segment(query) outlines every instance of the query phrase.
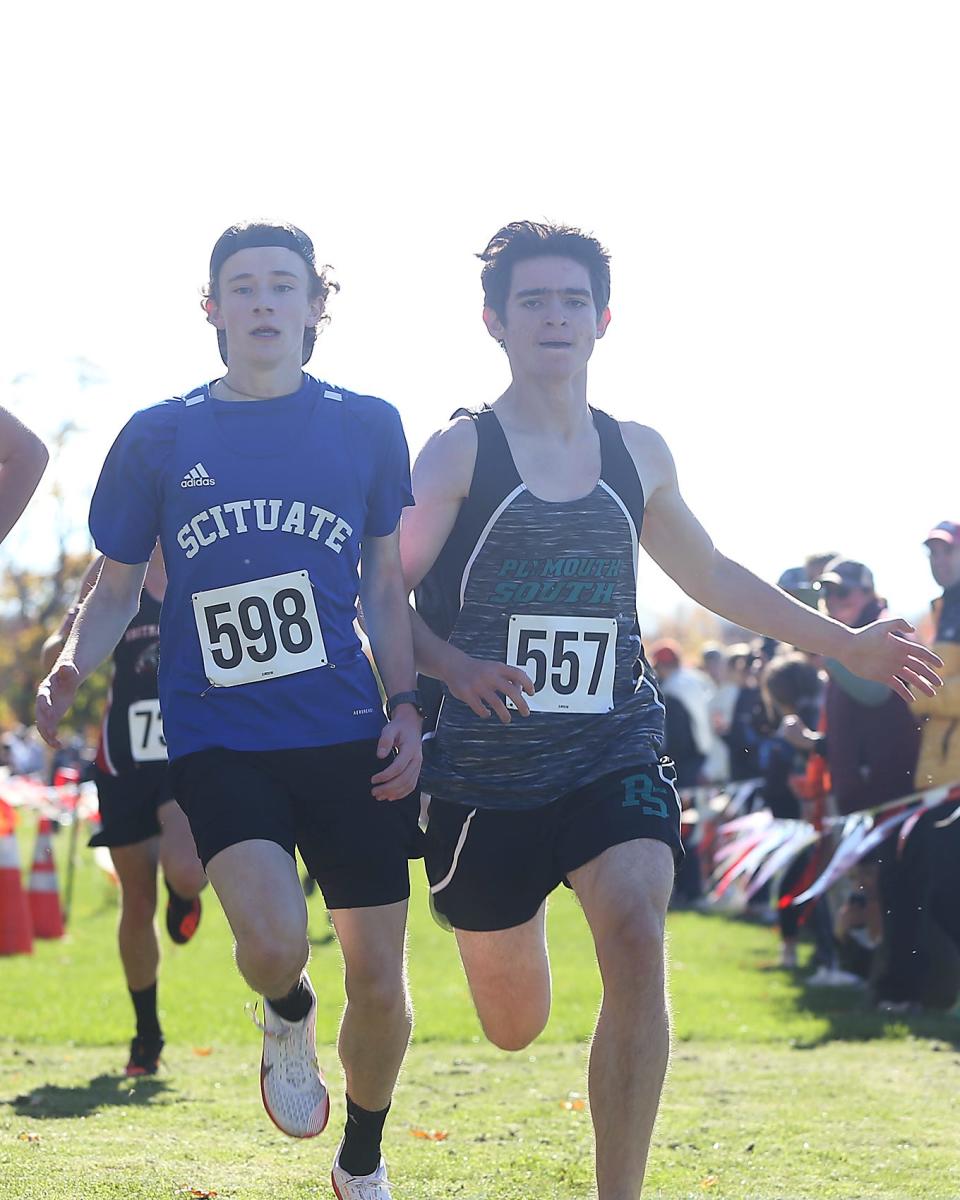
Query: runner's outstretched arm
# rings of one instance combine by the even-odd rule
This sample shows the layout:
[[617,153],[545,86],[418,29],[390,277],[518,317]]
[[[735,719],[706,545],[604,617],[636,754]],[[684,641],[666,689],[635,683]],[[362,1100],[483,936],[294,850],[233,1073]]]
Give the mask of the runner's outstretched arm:
[[692,599],[715,613],[743,627],[812,652],[835,658],[860,677],[883,683],[909,702],[914,694],[933,695],[941,682],[935,670],[943,662],[931,651],[905,638],[914,628],[902,619],[882,620],[856,631],[803,604],[719,552],[680,494],[674,462],[664,441],[650,429],[624,422],[623,433],[628,449],[644,467],[640,475],[648,489],[640,543],[651,557]]
[[147,562],[131,565],[104,558],[98,577],[82,605],[65,644],[50,672],[37,689],[36,720],[38,731],[49,745],[59,749],[58,725],[72,704],[79,686],[113,650],[138,609]]
[[[360,595],[366,630],[373,655],[387,698],[416,689],[416,676],[406,588],[400,561],[399,528],[386,537],[367,537],[363,542],[360,584]],[[417,784],[421,763],[421,716],[412,704],[403,703],[392,713],[381,735],[377,753],[382,760],[394,755],[385,770],[373,777],[373,796],[379,800],[397,800],[409,795]]]
[[21,516],[36,489],[47,465],[49,456],[45,445],[39,438],[7,410],[0,408],[0,542],[2,542]]
[[[470,418],[459,418],[430,438],[413,465],[412,480],[417,505],[404,511],[400,532],[400,553],[408,592],[414,589],[429,571],[453,528],[460,507],[469,490],[476,454],[476,434]],[[444,682],[453,695],[485,719],[494,713],[504,725],[510,723],[511,715],[504,702],[504,696],[509,696],[522,716],[530,715],[523,693],[534,693],[528,673],[500,662],[472,658],[432,632],[414,608],[410,610],[416,668],[423,674]]]
[[103,556],[99,555],[91,562],[84,575],[75,602],[66,612],[58,630],[47,638],[41,650],[41,662],[43,671],[49,673],[61,652],[72,629],[81,606],[94,584],[103,562]]

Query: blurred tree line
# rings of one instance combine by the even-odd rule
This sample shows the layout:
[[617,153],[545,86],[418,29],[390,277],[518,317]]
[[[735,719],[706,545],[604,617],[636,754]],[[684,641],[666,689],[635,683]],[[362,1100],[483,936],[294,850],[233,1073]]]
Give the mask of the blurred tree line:
[[[57,465],[59,453],[77,426],[68,421],[46,440],[52,455],[46,483],[56,505],[55,529],[59,551],[49,568],[37,569],[6,563],[0,578],[0,729],[33,724],[36,689],[42,678],[41,650],[45,640],[59,628],[67,609],[76,602],[80,584],[93,554],[71,553],[66,546],[76,529],[75,506],[69,505],[58,480]],[[85,682],[63,727],[91,736],[101,720],[111,674],[109,660]],[[31,517],[29,507],[22,521],[29,523]]]
[[[54,564],[47,572],[8,566],[0,585],[0,728],[33,724],[36,689],[42,678],[41,651],[44,641],[57,630],[67,609],[75,602],[82,578],[90,561],[89,556],[70,554],[62,550]],[[83,685],[63,727],[83,732],[98,725],[101,720],[111,674],[108,660]]]

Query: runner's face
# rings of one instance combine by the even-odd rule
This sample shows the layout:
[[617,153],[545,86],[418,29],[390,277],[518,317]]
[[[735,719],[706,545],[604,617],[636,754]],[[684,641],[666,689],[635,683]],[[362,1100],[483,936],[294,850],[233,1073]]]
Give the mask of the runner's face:
[[568,258],[550,256],[522,260],[514,266],[503,320],[489,308],[483,311],[489,333],[505,345],[514,372],[550,378],[569,378],[583,371],[592,353],[597,338],[603,336],[610,318],[609,309],[597,317],[588,269],[581,264]]
[[213,324],[226,332],[230,365],[248,364],[260,369],[283,365],[294,359],[300,367],[305,327],[315,325],[321,314],[319,300],[310,301],[307,268],[300,256],[287,247],[248,247],[230,256],[219,270],[219,304],[211,303],[210,318]]

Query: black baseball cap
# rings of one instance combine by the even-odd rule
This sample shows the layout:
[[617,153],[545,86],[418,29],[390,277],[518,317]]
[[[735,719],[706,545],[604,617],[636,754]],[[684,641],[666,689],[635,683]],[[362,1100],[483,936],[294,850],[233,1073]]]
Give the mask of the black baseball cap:
[[826,564],[824,571],[814,583],[814,588],[821,591],[824,585],[831,585],[862,589],[869,592],[874,592],[874,579],[871,571],[863,564],[858,561],[837,557]]

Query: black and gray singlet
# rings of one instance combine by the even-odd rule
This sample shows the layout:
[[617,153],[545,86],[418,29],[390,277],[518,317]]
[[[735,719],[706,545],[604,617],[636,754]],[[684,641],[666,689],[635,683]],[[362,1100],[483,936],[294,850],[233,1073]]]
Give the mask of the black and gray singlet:
[[167,757],[159,706],[157,676],[158,669],[161,602],[143,587],[138,611],[128,626],[113,652],[113,675],[102,725],[96,763],[104,773],[115,776],[127,773],[139,768],[166,766]]
[[659,690],[642,653],[636,607],[638,540],[644,508],[643,488],[616,421],[605,413],[591,409],[601,448],[601,479],[589,495],[572,501],[546,502],[523,485],[498,418],[487,408],[470,414],[479,440],[471,487],[443,549],[416,592],[417,609],[432,631],[474,658],[503,661],[524,667],[535,681],[531,715],[503,726],[495,717],[481,719],[434,680],[420,679],[429,707],[422,777],[423,791],[449,801],[487,808],[536,808],[618,769],[657,762],[662,747],[664,712]]

